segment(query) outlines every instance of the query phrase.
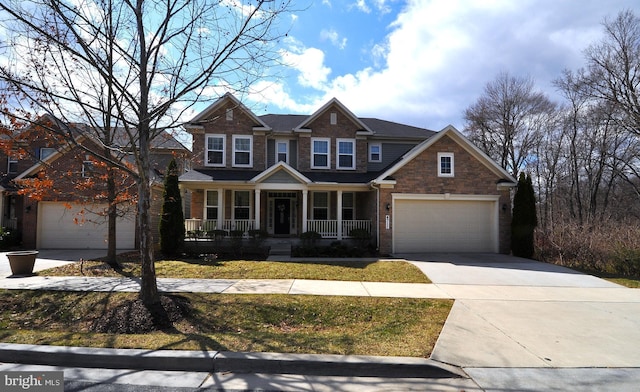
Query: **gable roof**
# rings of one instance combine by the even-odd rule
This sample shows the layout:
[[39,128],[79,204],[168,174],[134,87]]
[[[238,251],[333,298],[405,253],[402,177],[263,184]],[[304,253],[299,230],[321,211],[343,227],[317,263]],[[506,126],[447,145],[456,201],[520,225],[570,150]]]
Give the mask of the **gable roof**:
[[201,123],[205,122],[211,114],[220,108],[224,104],[230,100],[235,106],[239,108],[258,124],[258,128],[265,130],[269,130],[272,129],[242,103],[231,93],[225,93],[225,94],[197,115],[185,125],[185,128],[196,127],[201,126]]
[[364,130],[363,134],[367,134],[372,135],[374,132],[338,100],[335,98],[333,98],[311,115],[309,116],[303,121],[293,129],[297,132],[302,131],[312,122],[332,106],[336,106],[348,116],[359,126]]
[[478,148],[465,137],[453,126],[449,125],[432,137],[419,144],[405,154],[394,164],[380,174],[373,182],[378,183],[384,182],[388,177],[392,175],[443,137],[448,136],[452,139],[499,177],[514,184],[518,182],[508,172]]
[[268,178],[274,174],[278,172],[285,172],[295,179],[301,183],[310,183],[312,181],[286,163],[281,161],[262,172],[258,175],[252,178],[250,182],[260,182]]

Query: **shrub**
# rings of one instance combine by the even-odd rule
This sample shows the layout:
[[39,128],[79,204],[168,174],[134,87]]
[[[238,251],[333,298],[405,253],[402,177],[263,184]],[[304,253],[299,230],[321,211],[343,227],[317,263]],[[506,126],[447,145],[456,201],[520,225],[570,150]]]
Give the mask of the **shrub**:
[[531,177],[521,173],[519,178],[518,185],[513,204],[513,214],[511,228],[511,243],[512,251],[515,256],[530,258],[534,256],[534,232],[537,225],[535,198]]
[[301,234],[300,237],[303,247],[315,246],[318,240],[322,239],[322,238],[321,234],[315,231],[308,231]]
[[357,246],[362,248],[366,247],[370,244],[371,240],[371,235],[367,230],[363,229],[354,229],[350,231],[349,236],[353,238]]
[[18,245],[20,241],[19,236],[17,230],[9,229],[1,226],[0,231],[0,249],[8,249]]
[[640,277],[640,222],[616,222],[603,220],[592,226],[582,226],[573,222],[557,222],[551,227],[537,231],[536,240],[536,253],[539,260],[595,273],[615,274],[630,277]]
[[178,184],[178,174],[176,160],[172,159],[168,166],[165,178],[163,195],[164,201],[162,207],[161,219],[159,227],[160,235],[160,245],[162,253],[166,255],[176,255],[181,251],[184,243],[185,234],[185,230],[181,196]]

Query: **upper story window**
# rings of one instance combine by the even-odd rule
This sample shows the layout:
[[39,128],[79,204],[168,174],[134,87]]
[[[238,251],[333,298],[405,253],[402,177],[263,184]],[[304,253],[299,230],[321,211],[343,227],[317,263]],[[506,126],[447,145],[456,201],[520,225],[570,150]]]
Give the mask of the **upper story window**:
[[337,123],[337,114],[336,112],[332,112],[331,114],[330,112],[330,124],[332,125],[336,125]]
[[252,154],[252,146],[253,136],[235,135],[233,137],[233,167],[253,167]]
[[226,121],[232,121],[234,117],[233,110],[234,109],[226,109]]
[[55,148],[40,148],[39,157],[40,160],[44,160],[45,159],[56,151]]
[[337,145],[337,169],[355,169],[355,139],[337,139],[336,143]]
[[454,153],[438,153],[438,177],[454,177]]
[[7,173],[17,173],[18,158],[14,156],[9,155],[8,157],[7,166]]
[[216,220],[218,217],[218,191],[212,190],[206,190],[205,213],[205,219],[210,220]]
[[312,156],[311,169],[326,169],[330,168],[330,138],[311,138],[312,150]]
[[288,141],[276,141],[276,162],[280,162],[281,161],[287,163],[288,163],[288,145],[289,145]]
[[225,135],[206,135],[205,163],[205,165],[210,166],[225,166]]
[[369,144],[369,162],[381,162],[382,160],[382,155],[381,150],[382,148],[380,143]]

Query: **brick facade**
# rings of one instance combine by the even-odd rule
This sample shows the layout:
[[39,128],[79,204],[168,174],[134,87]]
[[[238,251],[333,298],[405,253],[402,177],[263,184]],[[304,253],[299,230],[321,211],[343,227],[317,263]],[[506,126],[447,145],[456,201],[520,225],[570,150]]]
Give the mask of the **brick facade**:
[[[380,216],[390,215],[390,227],[387,231],[385,219],[381,219],[379,224],[380,236],[380,252],[385,255],[392,252],[393,210],[386,211],[387,204],[393,206],[392,193],[422,194],[495,195],[499,195],[499,249],[501,253],[508,253],[510,249],[511,202],[509,190],[498,190],[497,181],[501,179],[485,166],[480,164],[477,159],[450,137],[444,136],[392,175],[396,182],[395,187],[383,187],[380,191]],[[454,177],[438,177],[438,152],[449,152],[454,154]],[[502,208],[503,204],[507,206],[505,212]]]

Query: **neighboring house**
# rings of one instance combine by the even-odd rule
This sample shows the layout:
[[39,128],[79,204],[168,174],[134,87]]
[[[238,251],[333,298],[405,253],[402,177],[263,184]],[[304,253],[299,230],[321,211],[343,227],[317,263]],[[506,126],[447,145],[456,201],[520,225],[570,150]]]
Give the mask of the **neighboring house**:
[[306,231],[317,231],[325,238],[341,240],[349,237],[353,229],[367,230],[382,254],[413,252],[448,251],[509,252],[511,211],[510,190],[516,184],[516,180],[451,126],[437,132],[372,118],[359,118],[335,98],[310,115],[257,115],[228,93],[191,120],[185,127],[193,136],[193,169],[180,177],[181,188],[191,197],[186,224],[187,230],[266,230],[271,236],[295,237]]
[[[60,248],[107,249],[107,220],[105,215],[107,208],[104,192],[106,188],[104,178],[100,176],[105,172],[105,167],[80,147],[54,142],[43,133],[43,137],[29,138],[29,142],[16,147],[22,150],[22,155],[0,153],[0,208],[2,212],[0,226],[18,231],[24,248],[47,249]],[[151,154],[152,164],[153,194],[152,207],[154,214],[153,225],[157,228],[162,201],[162,176],[170,160],[175,157],[181,162],[187,162],[190,152],[172,136],[166,134],[153,140]],[[136,211],[135,204],[125,201],[118,206],[119,215],[116,225],[116,242],[119,249],[137,249]],[[42,196],[36,199],[20,194],[16,181],[43,176],[52,180],[51,188],[43,189]],[[121,171],[117,178],[117,189],[120,196],[128,194],[135,198],[137,191],[134,180]],[[82,136],[78,136],[77,141],[92,150],[100,148],[97,144]]]

